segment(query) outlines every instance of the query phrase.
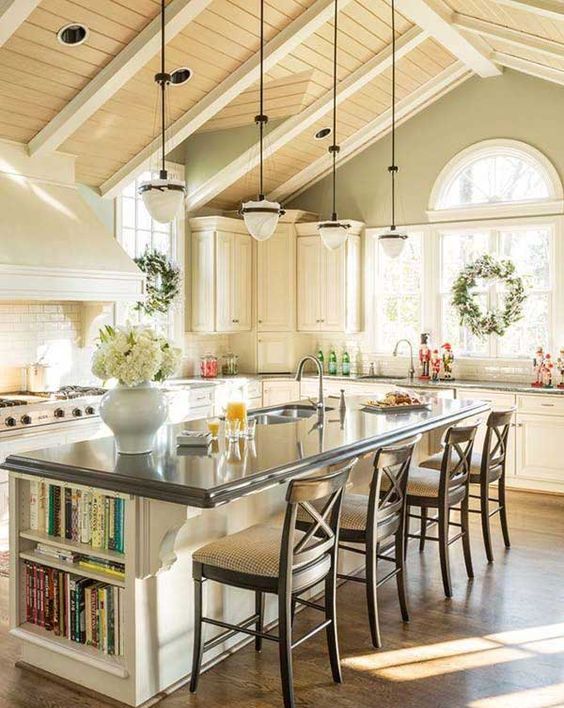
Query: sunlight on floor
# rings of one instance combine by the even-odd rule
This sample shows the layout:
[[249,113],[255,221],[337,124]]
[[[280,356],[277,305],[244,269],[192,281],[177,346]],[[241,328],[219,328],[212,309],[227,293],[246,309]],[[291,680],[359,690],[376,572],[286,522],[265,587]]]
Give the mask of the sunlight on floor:
[[[482,637],[473,637],[427,645],[418,646],[390,651],[376,652],[346,659],[344,663],[351,668],[375,674],[382,678],[394,681],[414,681],[429,678],[434,676],[531,658],[540,655],[564,653],[564,624],[555,624],[493,634]],[[557,705],[551,703],[538,705]]]
[[508,708],[509,705],[512,708],[555,708],[564,705],[564,683],[531,689],[526,689],[489,698],[480,699],[473,701],[468,704],[468,708]]

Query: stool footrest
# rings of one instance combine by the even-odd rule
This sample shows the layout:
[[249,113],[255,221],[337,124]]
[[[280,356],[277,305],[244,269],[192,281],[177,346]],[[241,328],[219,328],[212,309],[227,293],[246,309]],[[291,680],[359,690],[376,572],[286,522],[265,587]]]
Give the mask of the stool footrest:
[[230,624],[222,621],[209,618],[202,617],[202,623],[210,624],[214,626],[221,627],[229,631],[223,633],[218,636],[211,639],[204,643],[203,647],[205,651],[214,647],[239,633],[242,633],[261,638],[277,642],[279,641],[279,637],[249,629],[248,626],[257,622],[260,617],[256,614],[237,625]]
[[302,598],[297,597],[293,598],[296,603],[324,612],[326,608],[311,601],[303,599],[303,598]]
[[292,643],[291,648],[293,650],[301,644],[331,624],[334,621],[331,619],[327,619],[315,627],[299,639]]

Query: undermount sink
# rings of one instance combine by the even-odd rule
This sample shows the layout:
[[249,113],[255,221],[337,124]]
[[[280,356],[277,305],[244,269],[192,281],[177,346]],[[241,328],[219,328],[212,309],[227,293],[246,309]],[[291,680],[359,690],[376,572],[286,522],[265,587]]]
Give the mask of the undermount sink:
[[[317,413],[317,409],[312,406],[297,404],[291,404],[267,411],[249,415],[258,422],[256,424],[267,425],[286,423],[301,419],[306,419],[311,417]],[[326,406],[324,410],[327,412],[335,409]]]

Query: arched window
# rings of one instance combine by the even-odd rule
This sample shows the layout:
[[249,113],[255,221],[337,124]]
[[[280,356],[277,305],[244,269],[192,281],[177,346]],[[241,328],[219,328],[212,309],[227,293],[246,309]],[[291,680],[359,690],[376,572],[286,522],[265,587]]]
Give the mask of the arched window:
[[557,173],[551,162],[540,152],[527,144],[511,140],[488,140],[470,147],[455,156],[440,173],[432,193],[430,203],[433,215],[447,210],[468,212],[474,210],[500,216],[516,212],[523,213],[524,208],[530,213],[543,213],[552,208],[555,200],[562,199],[562,186]]

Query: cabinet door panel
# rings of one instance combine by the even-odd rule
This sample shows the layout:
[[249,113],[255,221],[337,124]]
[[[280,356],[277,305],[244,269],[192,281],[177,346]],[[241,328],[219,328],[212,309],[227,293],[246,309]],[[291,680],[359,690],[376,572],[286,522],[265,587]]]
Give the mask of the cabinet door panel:
[[562,441],[564,434],[564,417],[533,415],[535,414],[518,414],[517,419],[517,477],[545,480],[564,481],[564,471],[562,461]]
[[299,382],[292,380],[286,381],[275,381],[269,382],[265,381],[263,384],[263,406],[268,406],[287,403],[298,399],[300,388]]
[[235,287],[233,265],[235,258],[235,235],[227,232],[217,232],[216,272],[216,329],[220,332],[228,332],[234,330],[234,321],[235,317],[233,304]]
[[252,309],[252,245],[250,235],[236,234],[231,265],[233,289],[231,298],[233,331],[251,331]]
[[336,250],[332,251],[320,245],[321,257],[321,289],[320,302],[321,330],[326,331],[345,331],[345,305],[344,298],[346,250],[344,246]]
[[257,306],[258,332],[292,331],[294,323],[295,301],[295,240],[290,227],[285,225],[278,228],[274,235],[266,241],[257,244],[258,260],[258,293]]
[[298,238],[298,275],[297,298],[297,330],[307,332],[318,331],[320,327],[321,259],[321,247],[319,237],[313,236]]
[[192,319],[192,331],[213,332],[215,327],[214,243],[214,232],[197,232],[192,234],[191,263],[192,301],[191,305]]

